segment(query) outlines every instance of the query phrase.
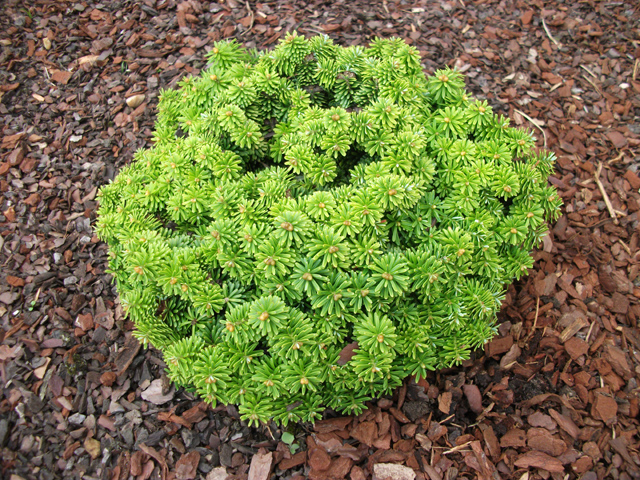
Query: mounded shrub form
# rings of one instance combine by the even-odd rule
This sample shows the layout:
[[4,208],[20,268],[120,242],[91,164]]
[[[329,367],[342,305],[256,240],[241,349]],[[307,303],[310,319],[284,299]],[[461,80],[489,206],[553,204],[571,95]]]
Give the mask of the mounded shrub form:
[[113,182],[101,188],[97,235],[110,245],[110,269],[128,317],[135,323],[137,339],[162,351],[171,379],[212,403],[238,404],[242,417],[250,423],[316,421],[327,406],[339,412],[359,413],[368,399],[392,392],[407,376],[424,377],[427,371],[460,363],[495,335],[495,320],[507,285],[534,265],[530,252],[547,233],[546,221],[556,218],[562,201],[547,183],[555,159],[552,153],[535,151],[532,133],[509,126],[509,120],[466,93],[462,74],[447,67],[426,78],[416,49],[399,39],[375,39],[369,47],[338,47],[326,35],[307,39],[291,33],[272,52],[249,52],[234,41],[217,43],[208,55],[209,65],[199,76],[182,79],[179,89],[161,91],[153,148],[139,151]]

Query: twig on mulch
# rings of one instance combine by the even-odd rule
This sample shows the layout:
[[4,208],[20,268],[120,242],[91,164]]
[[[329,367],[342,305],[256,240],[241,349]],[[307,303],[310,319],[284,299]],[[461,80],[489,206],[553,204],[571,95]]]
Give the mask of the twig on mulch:
[[545,22],[544,18],[542,18],[542,23],[544,30],[548,37],[556,46],[560,46],[559,42],[552,36]]
[[602,162],[599,162],[598,165],[597,170],[595,174],[595,180],[598,187],[602,195],[609,213],[613,220],[614,224],[618,225],[619,223],[617,216],[617,214],[612,205],[608,195],[604,188],[604,187],[600,180],[600,175],[602,168]]
[[520,110],[516,109],[513,110],[525,118],[537,128],[541,131],[543,135],[544,147],[546,150],[547,146],[547,140],[545,132],[539,124],[529,116]]

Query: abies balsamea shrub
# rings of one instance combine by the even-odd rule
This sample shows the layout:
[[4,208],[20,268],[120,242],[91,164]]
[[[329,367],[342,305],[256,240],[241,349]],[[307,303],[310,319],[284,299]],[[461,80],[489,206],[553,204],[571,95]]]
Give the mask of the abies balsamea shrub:
[[375,39],[368,48],[336,46],[326,35],[307,39],[290,33],[272,52],[249,52],[234,41],[218,42],[208,55],[209,65],[199,76],[182,79],[179,89],[161,91],[153,148],[140,150],[114,181],[102,188],[96,232],[110,246],[110,267],[125,310],[136,326],[135,337],[162,350],[170,378],[212,403],[238,404],[242,417],[254,425],[263,422],[316,421],[327,406],[340,412],[359,413],[368,399],[392,392],[408,376],[424,377],[427,371],[459,363],[494,336],[496,318],[506,286],[534,265],[530,253],[546,234],[546,221],[557,217],[561,201],[547,180],[555,161],[552,153],[534,151],[534,139],[530,132],[510,127],[508,119],[494,113],[488,103],[470,98],[460,72],[446,68],[426,78],[416,49],[399,39]]

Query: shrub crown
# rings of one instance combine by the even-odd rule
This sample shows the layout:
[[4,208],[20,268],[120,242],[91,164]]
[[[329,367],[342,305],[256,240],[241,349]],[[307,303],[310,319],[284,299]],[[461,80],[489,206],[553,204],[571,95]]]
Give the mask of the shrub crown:
[[366,400],[393,391],[407,375],[424,376],[428,370],[458,364],[494,335],[496,315],[506,286],[533,265],[530,251],[546,233],[546,221],[556,218],[561,201],[547,181],[555,160],[552,153],[534,152],[534,139],[529,132],[509,127],[509,121],[466,93],[461,73],[447,68],[425,78],[417,50],[398,39],[375,39],[369,48],[336,46],[326,35],[308,39],[292,34],[270,52],[248,52],[234,41],[217,43],[209,55],[210,66],[198,76],[182,79],[179,90],[161,91],[153,148],[140,150],[112,183],[101,188],[97,234],[110,245],[110,268],[128,316],[135,322],[137,338],[162,350],[172,381],[190,387],[208,401],[238,404],[243,418],[254,424],[267,421],[315,421],[326,406],[344,412],[361,412]]

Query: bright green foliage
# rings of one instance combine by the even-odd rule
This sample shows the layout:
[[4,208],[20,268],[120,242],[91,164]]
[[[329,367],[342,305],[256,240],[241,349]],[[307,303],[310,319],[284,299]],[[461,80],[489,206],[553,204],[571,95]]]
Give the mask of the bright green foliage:
[[[494,324],[506,286],[534,264],[529,252],[546,234],[546,221],[556,219],[561,202],[554,188],[546,186],[556,158],[548,152],[533,152],[534,139],[528,131],[514,129],[486,103],[466,95],[462,74],[447,68],[425,78],[417,51],[398,39],[376,39],[370,47],[338,47],[326,35],[308,39],[290,34],[271,52],[251,53],[235,42],[217,42],[208,56],[211,63],[199,76],[181,80],[180,89],[161,92],[153,148],[137,152],[133,163],[100,191],[100,212],[95,232],[110,245],[110,267],[128,317],[136,323],[136,338],[163,351],[171,380],[195,390],[207,402],[237,403],[242,417],[253,425],[273,419],[280,423],[317,420],[326,406],[349,413],[361,412],[367,399],[392,392],[408,374],[422,377],[430,370],[460,363],[495,334]],[[342,349],[356,347],[350,359],[341,358]]]

